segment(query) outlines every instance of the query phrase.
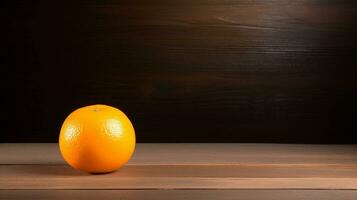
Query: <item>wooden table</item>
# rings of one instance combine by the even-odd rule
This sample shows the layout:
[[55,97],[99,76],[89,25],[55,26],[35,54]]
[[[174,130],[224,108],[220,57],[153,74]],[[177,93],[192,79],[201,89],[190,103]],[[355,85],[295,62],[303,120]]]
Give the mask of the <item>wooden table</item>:
[[14,144],[2,143],[0,147],[0,199],[102,199],[238,199],[252,200],[271,199],[284,199],[288,200],[315,199],[334,200],[357,199],[357,145],[310,145],[264,144],[185,144],[180,143],[170,144],[138,144],[134,156],[126,166],[116,172],[102,175],[91,175],[74,170],[64,163],[59,153],[57,144],[38,144],[18,143]]

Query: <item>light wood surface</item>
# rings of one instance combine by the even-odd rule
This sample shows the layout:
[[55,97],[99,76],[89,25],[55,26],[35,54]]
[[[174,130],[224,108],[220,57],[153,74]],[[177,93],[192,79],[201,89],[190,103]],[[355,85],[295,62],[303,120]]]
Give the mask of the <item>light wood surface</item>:
[[[113,173],[98,175],[92,175],[77,171],[68,166],[62,159],[59,153],[57,144],[10,144],[2,143],[0,147],[0,199],[14,199],[31,196],[37,199],[44,199],[53,196],[58,199],[71,198],[80,199],[89,197],[89,199],[100,198],[111,199],[115,197],[122,197],[126,199],[142,199],[142,197],[164,199],[179,199],[191,196],[200,199],[223,199],[238,196],[242,199],[274,199],[278,196],[287,199],[313,199],[317,197],[325,199],[350,199],[357,196],[357,145],[303,145],[281,144],[191,144],[180,143],[170,144],[139,144],[131,161],[121,169]],[[99,192],[93,196],[93,190]]]
[[280,199],[285,200],[356,200],[357,191],[352,190],[2,190],[0,193],[0,199],[12,200],[15,199],[30,199],[43,200],[68,200],[72,199],[79,200],[91,200],[95,199],[106,200],[185,200],[233,200],[231,199],[240,200],[276,200]]

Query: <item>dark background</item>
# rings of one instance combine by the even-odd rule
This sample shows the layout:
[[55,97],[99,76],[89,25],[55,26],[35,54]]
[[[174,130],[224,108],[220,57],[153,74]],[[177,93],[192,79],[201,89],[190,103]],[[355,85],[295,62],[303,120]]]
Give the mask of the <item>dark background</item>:
[[96,103],[107,104],[120,108],[127,114],[135,126],[138,142],[265,142],[288,143],[357,143],[353,136],[357,131],[356,125],[357,45],[357,1],[330,0],[113,0],[92,1],[26,1],[13,3],[2,7],[1,44],[1,102],[1,142],[56,142],[61,124],[67,115],[76,108]]

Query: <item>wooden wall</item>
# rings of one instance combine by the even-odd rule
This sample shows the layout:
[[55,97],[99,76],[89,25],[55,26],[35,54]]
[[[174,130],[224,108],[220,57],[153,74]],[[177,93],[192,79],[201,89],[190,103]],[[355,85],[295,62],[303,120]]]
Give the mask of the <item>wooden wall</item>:
[[3,112],[1,142],[56,142],[61,124],[67,115],[77,107],[98,103],[113,105],[125,111],[134,124],[139,142],[266,142],[311,143],[357,143],[353,136],[357,132],[356,123],[357,49],[357,2],[341,0],[103,0],[90,1],[26,1],[10,5],[6,9],[2,32],[3,47],[4,51],[2,89]]

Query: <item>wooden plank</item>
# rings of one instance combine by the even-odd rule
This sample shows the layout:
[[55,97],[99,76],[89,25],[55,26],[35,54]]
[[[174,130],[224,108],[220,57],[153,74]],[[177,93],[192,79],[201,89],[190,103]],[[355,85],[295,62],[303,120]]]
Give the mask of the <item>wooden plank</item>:
[[59,200],[75,199],[80,200],[90,200],[94,199],[111,200],[123,199],[128,200],[165,200],[193,199],[198,200],[229,200],[233,199],[240,200],[274,200],[278,199],[291,200],[314,200],[318,199],[329,200],[355,200],[357,195],[357,191],[345,190],[331,190],[327,191],[317,190],[309,190],[305,191],[299,190],[20,190],[0,190],[0,199],[16,200],[16,199]]
[[281,166],[277,165],[271,166],[225,166],[205,166],[201,165],[193,166],[177,166],[165,165],[154,166],[150,165],[138,166],[127,166],[116,172],[108,174],[94,175],[79,172],[66,165],[0,165],[0,189],[243,189],[241,188],[257,189],[357,189],[357,165],[352,167],[318,166]]
[[0,189],[138,189],[357,189],[357,145],[295,145],[273,144],[138,144],[137,149],[133,158],[128,165],[116,172],[96,176],[82,173],[71,168],[63,162],[58,152],[57,144],[0,144]]
[[91,177],[100,180],[101,178],[110,179],[133,178],[158,178],[162,177],[171,178],[254,178],[357,178],[357,165],[299,165],[289,164],[285,165],[281,164],[267,165],[263,165],[257,164],[259,165],[127,165],[117,171],[116,172],[104,175],[94,176],[75,170],[67,165],[0,165],[0,179],[15,182],[19,179],[33,179],[40,180],[41,178],[57,180],[62,180],[62,178],[74,177],[87,179]]
[[123,177],[119,179],[105,178],[97,178],[89,177],[85,178],[69,177],[67,178],[55,179],[47,178],[33,179],[19,178],[15,180],[12,179],[8,180],[6,179],[1,181],[0,186],[1,189],[14,189],[18,190],[29,189],[57,189],[61,190],[66,189],[76,189],[80,190],[85,189],[98,189],[102,190],[105,189],[118,190],[143,189],[147,190],[190,189],[190,190],[197,189],[266,189],[289,189],[312,190],[357,190],[357,178],[186,178],[168,178],[164,177],[132,178]]
[[[170,144],[146,143],[139,143],[136,148],[135,153],[128,165],[216,165],[228,164],[230,165],[251,164],[293,164],[338,165],[342,164],[353,165],[357,164],[357,145],[309,145],[287,144],[226,144],[213,143],[209,144],[198,143],[174,143]],[[57,144],[41,143],[0,143],[0,164],[63,164],[64,162],[59,153]]]

